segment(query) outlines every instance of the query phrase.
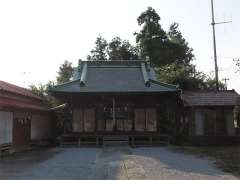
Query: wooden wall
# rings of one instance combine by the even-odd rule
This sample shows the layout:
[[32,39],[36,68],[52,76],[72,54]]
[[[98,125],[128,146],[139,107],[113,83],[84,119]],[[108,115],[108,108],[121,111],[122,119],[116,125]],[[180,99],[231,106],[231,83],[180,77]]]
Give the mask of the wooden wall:
[[204,107],[202,108],[198,108],[190,109],[194,115],[195,116],[191,116],[190,117],[191,113],[188,113],[188,117],[186,118],[190,121],[188,122],[194,126],[189,126],[193,129],[190,129],[191,135],[196,136],[233,136],[235,135],[234,124],[233,114],[233,110],[232,110],[228,108],[216,108],[212,107],[206,108],[208,107]]
[[44,140],[48,139],[51,135],[51,120],[49,114],[45,113],[33,113],[31,119],[31,140],[36,141],[40,140]]
[[145,108],[138,108],[140,109],[135,109],[134,114],[134,119],[135,131],[141,131],[139,132],[147,131],[152,132],[157,131],[157,112],[155,108],[149,108],[143,109]]
[[74,108],[73,111],[73,132],[94,132],[95,130],[95,110],[92,108]]
[[134,111],[134,118],[132,119],[117,119],[114,121],[110,116],[108,119],[104,119],[103,116],[97,116],[96,120],[95,109],[93,108],[74,108],[73,111],[73,132],[87,132],[104,131],[108,132],[119,131],[130,131],[149,132],[153,132],[157,131],[157,112],[156,108],[136,108]]

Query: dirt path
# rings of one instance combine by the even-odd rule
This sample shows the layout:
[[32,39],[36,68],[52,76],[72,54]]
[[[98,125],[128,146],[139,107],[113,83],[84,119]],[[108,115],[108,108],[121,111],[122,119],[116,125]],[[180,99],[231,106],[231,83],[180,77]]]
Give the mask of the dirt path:
[[116,147],[112,148],[105,148],[101,149],[89,148],[58,148],[41,151],[37,151],[25,153],[10,157],[5,158],[0,160],[0,180],[9,179],[20,180],[56,179],[100,180],[164,180],[206,180],[225,179],[234,180],[238,178],[222,172],[222,171],[216,168],[212,162],[206,159],[202,159],[194,156],[172,151],[166,147],[140,148],[133,149],[128,147]]

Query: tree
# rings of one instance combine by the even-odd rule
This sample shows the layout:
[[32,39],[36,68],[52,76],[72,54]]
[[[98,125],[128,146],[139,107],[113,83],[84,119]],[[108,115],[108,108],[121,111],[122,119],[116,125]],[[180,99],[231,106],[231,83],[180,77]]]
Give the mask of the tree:
[[172,48],[173,54],[172,52],[173,58],[174,58],[176,63],[182,65],[189,65],[190,63],[194,58],[193,49],[188,46],[188,42],[186,40],[182,35],[182,34],[178,29],[179,25],[178,23],[175,23],[171,24],[168,32],[168,36],[172,44]]
[[39,96],[43,97],[47,95],[46,93],[46,89],[45,85],[44,85],[40,83],[41,84],[35,85],[33,85],[33,84],[29,86],[30,90],[35,94]]
[[121,40],[121,38],[119,37],[114,37],[111,42],[108,44],[107,51],[109,58],[109,60],[138,60],[138,51],[136,47],[132,46],[129,42],[130,41],[125,40]]
[[154,67],[160,67],[172,63],[183,64],[189,64],[194,57],[193,53],[193,49],[188,47],[188,44],[178,29],[179,24],[173,23],[170,28],[168,32],[164,31],[159,22],[160,21],[160,17],[154,9],[148,6],[148,9],[139,16],[137,20],[139,25],[143,27],[142,28],[139,33],[135,33],[136,37],[136,41],[140,48],[141,56],[144,60],[147,56]]
[[107,60],[107,48],[108,44],[106,40],[100,35],[99,35],[96,40],[95,43],[95,48],[90,51],[90,55],[87,56],[87,59],[90,60],[94,61],[95,60]]
[[[205,89],[215,91],[217,89],[216,86],[216,82],[215,78],[212,78],[208,77],[205,81]],[[226,90],[227,89],[226,84],[225,84],[221,81],[218,82],[219,90]]]
[[163,66],[157,71],[158,77],[159,80],[163,82],[179,85],[180,88],[185,90],[189,90],[204,89],[204,82],[205,78],[206,78],[204,74],[200,72],[195,72],[195,68],[194,66],[190,66],[186,67],[186,66],[179,67],[176,63],[171,63],[173,64]]
[[171,44],[169,40],[166,32],[164,31],[159,23],[160,19],[160,17],[152,7],[148,7],[148,9],[139,16],[137,20],[139,26],[143,26],[139,33],[135,33],[136,37],[136,42],[138,43],[140,50],[141,56],[144,60],[148,56],[150,61],[154,66],[160,66],[172,63],[174,60],[169,57],[169,52],[170,44]]
[[30,85],[29,88],[33,93],[45,99],[49,107],[53,107],[59,105],[58,99],[57,101],[53,96],[52,97],[49,93],[49,90],[56,84],[52,81],[47,82],[49,83],[44,84],[40,83],[37,85]]
[[73,70],[72,63],[66,60],[64,62],[59,68],[57,79],[57,84],[60,84],[70,81],[70,79],[73,73]]
[[[216,85],[215,80],[211,78],[202,72],[196,71],[194,65],[182,66],[177,65],[176,63],[171,63],[173,64],[163,66],[157,70],[158,79],[163,82],[167,82],[166,83],[179,85],[180,88],[184,90],[214,90],[216,89]],[[220,82],[219,81],[220,89],[224,90],[225,88],[224,83]]]

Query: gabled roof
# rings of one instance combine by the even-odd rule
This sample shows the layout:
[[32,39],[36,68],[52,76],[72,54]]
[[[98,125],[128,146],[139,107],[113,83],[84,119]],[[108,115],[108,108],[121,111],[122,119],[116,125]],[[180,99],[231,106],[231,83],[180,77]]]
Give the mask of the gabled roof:
[[115,61],[80,61],[79,66],[75,70],[74,75],[71,81],[67,83],[60,85],[54,87],[51,91],[54,92],[60,92],[83,93],[87,93],[120,92],[162,92],[176,91],[178,90],[176,86],[163,83],[157,81],[154,71],[145,61],[136,61],[132,60],[128,61]]
[[0,95],[0,109],[6,108],[10,108],[11,110],[11,108],[24,109],[32,110],[43,111],[47,111],[48,109],[45,105],[34,102],[29,102],[17,100],[17,99],[1,97]]
[[24,109],[42,111],[46,111],[49,109],[48,108],[45,104],[44,99],[32,93],[31,91],[21,87],[2,81],[0,81],[0,109]]
[[19,95],[33,98],[38,99],[42,99],[42,98],[36,95],[29,90],[15,85],[5,82],[0,80],[0,91],[4,91],[12,93]]
[[240,96],[233,90],[226,90],[222,91],[184,91],[182,95],[182,99],[185,106],[234,106],[240,104],[239,100]]

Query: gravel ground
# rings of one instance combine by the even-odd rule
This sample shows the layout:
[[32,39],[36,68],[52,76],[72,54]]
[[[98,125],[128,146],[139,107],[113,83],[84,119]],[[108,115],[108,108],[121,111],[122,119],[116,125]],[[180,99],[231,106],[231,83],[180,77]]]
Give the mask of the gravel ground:
[[165,147],[159,147],[137,148],[133,149],[128,147],[109,147],[101,149],[93,148],[58,148],[35,151],[17,154],[17,155],[0,159],[0,179],[28,180],[49,179],[53,180],[57,179],[68,180],[76,179],[81,180],[144,180],[202,180],[229,179],[233,180],[238,178],[223,172],[215,167],[212,162],[206,159],[196,157],[192,155],[188,155],[178,152],[174,152]]

